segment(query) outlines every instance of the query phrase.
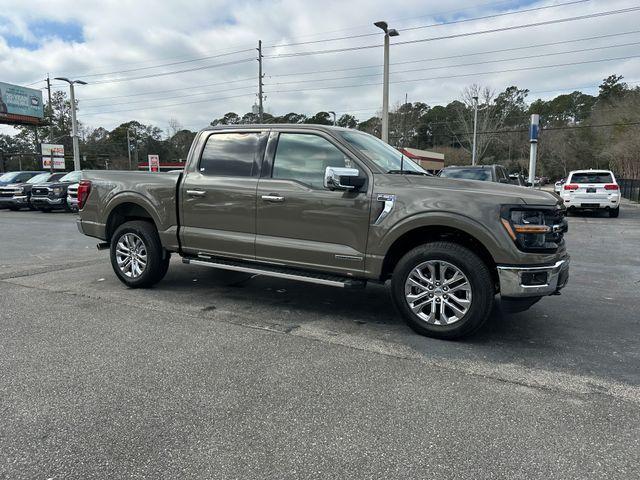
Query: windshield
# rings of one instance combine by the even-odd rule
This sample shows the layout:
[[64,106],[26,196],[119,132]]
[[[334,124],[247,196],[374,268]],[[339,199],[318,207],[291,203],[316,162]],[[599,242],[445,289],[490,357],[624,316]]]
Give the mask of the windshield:
[[43,173],[35,176],[29,179],[26,183],[30,184],[34,184],[38,183],[45,182],[49,179],[50,175],[49,173]]
[[378,166],[386,172],[400,170],[402,165],[402,170],[417,172],[427,174],[425,170],[410,159],[405,155],[401,162],[402,155],[398,150],[379,139],[369,134],[358,132],[342,132],[341,135],[346,141],[357,149]]
[[81,171],[73,171],[63,176],[59,181],[63,183],[75,183],[79,181],[81,176]]
[[485,181],[491,181],[491,174],[490,170],[486,169],[470,169],[444,169],[440,174],[441,177],[449,178],[462,179]]
[[17,176],[19,172],[9,172],[0,176],[0,182],[9,182]]
[[608,183],[613,183],[613,179],[611,173],[607,172],[583,172],[581,173],[574,173],[571,179],[571,183],[576,183],[580,184],[585,183],[593,184]]

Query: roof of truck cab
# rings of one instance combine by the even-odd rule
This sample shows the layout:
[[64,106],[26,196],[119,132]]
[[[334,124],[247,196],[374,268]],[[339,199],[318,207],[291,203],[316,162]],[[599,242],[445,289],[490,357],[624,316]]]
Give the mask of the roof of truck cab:
[[202,131],[231,130],[280,129],[299,129],[306,130],[343,131],[366,133],[361,131],[337,126],[314,124],[295,124],[275,123],[273,124],[247,124],[225,125],[220,125],[208,127],[201,130]]

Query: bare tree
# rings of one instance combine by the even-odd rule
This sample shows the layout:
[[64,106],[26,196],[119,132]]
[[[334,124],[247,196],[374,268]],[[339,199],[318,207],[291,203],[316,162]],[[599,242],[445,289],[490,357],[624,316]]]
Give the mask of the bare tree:
[[183,125],[175,118],[173,118],[173,117],[169,119],[168,124],[168,138],[172,138],[174,136],[180,131],[183,129]]
[[474,84],[465,88],[462,94],[461,101],[457,109],[458,119],[462,132],[454,132],[461,146],[470,153],[472,151],[473,139],[475,98],[478,98],[478,113],[476,150],[479,163],[489,147],[496,137],[496,132],[502,127],[504,115],[497,111],[495,100],[495,93],[489,88]]

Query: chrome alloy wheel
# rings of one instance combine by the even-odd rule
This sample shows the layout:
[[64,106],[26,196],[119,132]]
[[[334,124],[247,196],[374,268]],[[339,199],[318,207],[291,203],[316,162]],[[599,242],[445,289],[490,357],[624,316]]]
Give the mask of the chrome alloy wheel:
[[445,261],[430,260],[415,267],[409,274],[405,283],[405,297],[409,307],[418,317],[427,323],[439,325],[450,325],[460,320],[467,312],[471,306],[472,298],[471,286],[467,277],[459,268]]
[[119,238],[116,247],[116,258],[117,264],[120,270],[126,277],[134,279],[140,277],[145,270],[147,263],[147,251],[144,243],[140,237],[132,233],[126,233]]

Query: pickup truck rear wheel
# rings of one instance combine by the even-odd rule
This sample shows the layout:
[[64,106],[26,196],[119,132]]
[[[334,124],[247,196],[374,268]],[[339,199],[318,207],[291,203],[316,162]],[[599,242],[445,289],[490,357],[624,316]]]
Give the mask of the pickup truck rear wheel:
[[392,297],[396,306],[410,327],[420,334],[432,337],[447,339],[457,339],[471,334],[481,327],[491,314],[495,294],[491,274],[487,266],[480,257],[464,246],[451,242],[442,241],[425,244],[415,248],[403,256],[394,269],[391,283]]
[[145,221],[129,221],[118,227],[111,239],[110,255],[112,266],[118,278],[127,286],[133,288],[145,288],[160,282],[167,272],[171,255],[162,248],[158,233],[154,225]]

